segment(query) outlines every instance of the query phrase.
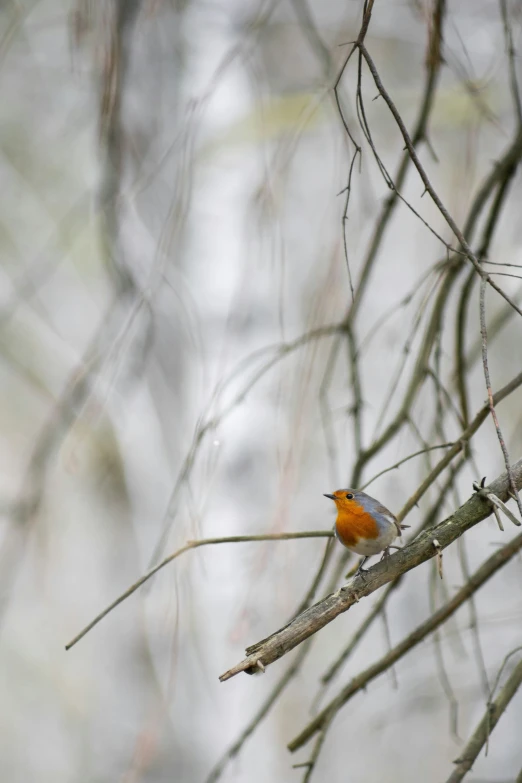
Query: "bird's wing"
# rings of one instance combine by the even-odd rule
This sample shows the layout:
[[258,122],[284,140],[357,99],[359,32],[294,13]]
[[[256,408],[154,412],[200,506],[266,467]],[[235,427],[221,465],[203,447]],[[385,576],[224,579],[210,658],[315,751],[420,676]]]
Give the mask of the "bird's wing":
[[377,505],[375,508],[376,511],[381,514],[395,524],[397,531],[398,536],[402,536],[402,528],[400,524],[396,518],[387,508],[382,505]]

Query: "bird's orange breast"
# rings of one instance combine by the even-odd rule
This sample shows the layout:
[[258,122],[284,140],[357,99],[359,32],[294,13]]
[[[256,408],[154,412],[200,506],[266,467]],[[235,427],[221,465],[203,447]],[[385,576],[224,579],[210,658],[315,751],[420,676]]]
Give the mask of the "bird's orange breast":
[[356,503],[351,503],[349,509],[339,509],[336,524],[336,529],[338,537],[345,546],[355,546],[360,539],[374,539],[378,538],[380,531],[378,526],[372,515],[365,511],[364,507]]

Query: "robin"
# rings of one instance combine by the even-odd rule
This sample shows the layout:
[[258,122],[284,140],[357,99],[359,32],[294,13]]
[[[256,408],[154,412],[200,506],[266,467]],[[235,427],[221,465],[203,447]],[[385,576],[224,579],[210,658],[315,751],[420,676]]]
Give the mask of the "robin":
[[383,552],[383,558],[390,554],[389,550],[394,540],[402,535],[402,530],[409,526],[401,525],[393,514],[378,501],[365,493],[354,489],[340,489],[331,494],[323,495],[335,502],[337,509],[337,517],[335,525],[336,536],[341,543],[350,550],[363,556],[355,575],[367,572],[362,566],[372,556]]

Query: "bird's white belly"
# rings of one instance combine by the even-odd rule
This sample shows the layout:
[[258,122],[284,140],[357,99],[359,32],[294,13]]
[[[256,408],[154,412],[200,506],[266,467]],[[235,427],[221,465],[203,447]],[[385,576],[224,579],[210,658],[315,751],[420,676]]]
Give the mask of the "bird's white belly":
[[374,539],[359,539],[355,545],[347,547],[357,554],[364,556],[372,556],[380,553],[389,546],[394,541],[397,536],[397,530],[395,524],[392,523],[381,531],[378,537]]

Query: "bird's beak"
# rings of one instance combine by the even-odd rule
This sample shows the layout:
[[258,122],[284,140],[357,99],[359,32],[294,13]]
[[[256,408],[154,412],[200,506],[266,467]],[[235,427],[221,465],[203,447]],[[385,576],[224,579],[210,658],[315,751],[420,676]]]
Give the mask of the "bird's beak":
[[335,495],[323,493],[325,497],[326,497],[335,501],[336,499]]

